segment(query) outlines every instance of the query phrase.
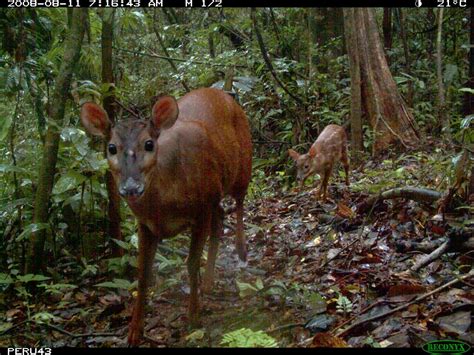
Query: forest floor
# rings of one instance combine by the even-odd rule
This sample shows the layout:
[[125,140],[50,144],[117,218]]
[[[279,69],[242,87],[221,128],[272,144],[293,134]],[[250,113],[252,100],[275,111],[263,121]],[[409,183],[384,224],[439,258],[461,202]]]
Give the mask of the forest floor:
[[[234,250],[233,216],[226,216],[225,235],[221,244],[216,272],[216,283],[212,294],[201,296],[201,329],[188,329],[186,315],[188,286],[184,252],[187,248],[188,238],[180,237],[169,243],[171,251],[161,253],[156,267],[158,279],[149,296],[145,322],[146,334],[142,346],[194,347],[201,346],[220,346],[223,334],[243,328],[262,331],[276,339],[278,346],[300,347],[313,346],[372,346],[419,347],[428,341],[447,338],[457,339],[474,344],[474,334],[471,320],[474,301],[474,290],[467,278],[439,290],[435,289],[463,275],[461,264],[473,264],[472,253],[447,253],[415,273],[408,270],[424,253],[410,249],[410,243],[418,241],[438,245],[442,242],[449,226],[434,224],[435,206],[406,199],[395,199],[379,202],[365,214],[358,214],[355,207],[376,191],[408,185],[436,189],[444,178],[451,157],[432,151],[367,163],[364,168],[351,172],[351,185],[348,190],[343,183],[342,173],[330,179],[330,200],[324,204],[316,200],[309,184],[303,190],[278,191],[271,195],[265,193],[247,203],[245,220],[249,254],[248,265],[241,267]],[[5,312],[0,311],[0,317],[7,321],[0,330],[0,346],[73,346],[108,347],[125,346],[132,299],[129,290],[93,287],[99,282],[110,280],[110,276],[99,276],[64,281],[78,285],[76,289],[27,303],[19,297],[10,301]],[[424,296],[422,300],[412,302],[415,298]],[[460,221],[467,217],[458,213]]]

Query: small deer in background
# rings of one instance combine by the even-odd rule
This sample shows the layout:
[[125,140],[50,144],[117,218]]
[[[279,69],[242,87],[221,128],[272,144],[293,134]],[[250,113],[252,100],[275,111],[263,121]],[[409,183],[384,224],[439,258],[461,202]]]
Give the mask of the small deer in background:
[[313,174],[318,173],[321,177],[321,183],[319,188],[316,192],[317,198],[321,198],[324,202],[327,197],[327,185],[333,169],[334,164],[341,160],[345,171],[345,183],[349,187],[349,164],[347,148],[347,138],[344,128],[338,125],[332,124],[325,127],[314,143],[311,147],[308,153],[300,155],[292,149],[287,150],[290,156],[296,163],[297,169],[297,179],[302,187],[307,178]]

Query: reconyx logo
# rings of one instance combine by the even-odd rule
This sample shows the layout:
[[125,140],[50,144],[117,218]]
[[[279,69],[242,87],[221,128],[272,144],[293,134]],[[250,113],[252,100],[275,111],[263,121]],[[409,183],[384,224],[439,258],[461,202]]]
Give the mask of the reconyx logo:
[[471,346],[461,341],[451,340],[439,340],[435,341],[429,342],[423,345],[422,349],[426,352],[433,354],[461,354],[465,353],[470,350]]

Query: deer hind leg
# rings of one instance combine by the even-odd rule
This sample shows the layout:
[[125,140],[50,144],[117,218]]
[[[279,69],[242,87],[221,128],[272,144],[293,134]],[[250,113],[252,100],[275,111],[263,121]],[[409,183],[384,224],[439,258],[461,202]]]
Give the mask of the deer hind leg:
[[330,165],[329,167],[324,170],[321,184],[322,196],[321,198],[323,202],[327,200],[327,187],[329,179],[331,175],[333,169],[333,165]]
[[132,319],[129,326],[128,343],[133,346],[138,346],[143,335],[144,323],[144,308],[146,300],[146,292],[150,282],[151,278],[153,263],[159,238],[151,233],[151,231],[145,225],[139,224],[139,241],[138,264],[138,289],[137,296],[133,310]]
[[341,161],[345,171],[345,182],[346,186],[349,186],[349,169],[350,167],[348,155],[347,146],[344,146],[342,149]]
[[242,262],[246,262],[247,258],[246,238],[245,238],[243,218],[244,210],[243,206],[244,202],[244,198],[239,196],[240,197],[236,197],[236,249],[240,259]]
[[207,258],[206,270],[202,281],[201,290],[205,293],[210,293],[212,290],[214,282],[214,276],[215,264],[217,256],[218,250],[219,242],[223,234],[223,229],[224,211],[218,203],[217,206],[213,209],[212,213],[211,222],[211,230],[209,238],[209,242]]

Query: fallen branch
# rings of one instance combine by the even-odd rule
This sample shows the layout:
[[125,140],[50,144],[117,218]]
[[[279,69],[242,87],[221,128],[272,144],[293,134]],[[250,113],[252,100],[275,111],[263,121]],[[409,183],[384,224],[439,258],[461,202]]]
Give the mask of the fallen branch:
[[422,257],[412,266],[410,270],[416,272],[421,268],[429,264],[440,257],[446,252],[454,252],[461,251],[465,250],[470,251],[474,249],[474,238],[472,235],[472,229],[465,230],[456,228],[451,230],[448,234],[448,239],[437,248],[429,254]]
[[388,199],[401,198],[405,198],[413,200],[419,202],[423,202],[432,203],[436,201],[442,197],[442,194],[434,190],[412,187],[404,187],[400,188],[396,188],[384,191],[377,195],[371,196],[357,206],[358,213],[363,213],[369,209],[379,201]]
[[95,332],[86,333],[78,334],[72,333],[54,325],[45,323],[38,323],[36,322],[35,324],[48,327],[63,334],[67,335],[74,338],[78,338],[96,336],[117,336],[117,334],[113,333],[103,333],[99,332],[95,333]]
[[409,302],[405,304],[395,308],[391,310],[356,322],[344,329],[337,332],[336,335],[341,336],[348,332],[354,328],[368,322],[370,322],[387,316],[402,310],[408,307],[413,304],[418,302],[435,294],[457,283],[458,282],[474,276],[474,268],[470,272],[460,277],[458,277],[432,291],[420,296]]
[[441,239],[437,239],[432,241],[428,241],[416,242],[412,240],[397,240],[395,244],[396,246],[396,252],[405,254],[412,251],[418,251],[424,253],[431,253],[445,241],[445,237]]
[[429,264],[440,257],[442,255],[448,250],[450,246],[449,244],[450,244],[449,240],[447,240],[431,253],[420,258],[410,269],[411,271],[415,272],[419,270],[421,268]]

